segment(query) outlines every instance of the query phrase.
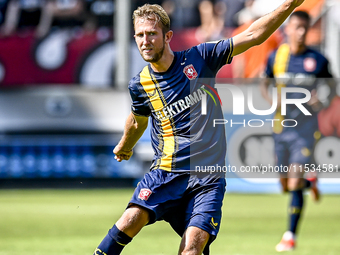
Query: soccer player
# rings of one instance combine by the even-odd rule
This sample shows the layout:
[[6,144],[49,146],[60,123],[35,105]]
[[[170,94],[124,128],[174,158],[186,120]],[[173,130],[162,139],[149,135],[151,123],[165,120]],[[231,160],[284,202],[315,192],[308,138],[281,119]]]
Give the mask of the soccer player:
[[[272,103],[272,97],[269,93],[268,89],[272,79],[275,78],[276,87],[279,95],[277,112],[274,118],[282,121],[284,119],[293,119],[298,122],[297,126],[293,128],[279,125],[274,125],[273,132],[273,136],[275,144],[276,164],[279,166],[289,166],[290,171],[287,173],[281,173],[280,179],[284,192],[290,191],[291,197],[291,201],[289,207],[289,220],[288,229],[284,234],[280,243],[276,246],[276,250],[280,252],[294,249],[296,244],[295,236],[302,211],[304,203],[303,194],[304,189],[311,188],[311,194],[315,201],[319,200],[319,193],[316,181],[316,176],[309,179],[304,179],[305,165],[311,164],[311,154],[314,146],[318,128],[317,113],[322,106],[316,95],[317,78],[326,78],[331,89],[329,96],[329,101],[335,96],[335,83],[329,71],[329,64],[326,58],[318,52],[307,47],[305,41],[309,26],[310,20],[308,13],[301,11],[297,11],[291,15],[285,28],[285,32],[289,43],[282,45],[269,57],[265,73],[266,77],[261,85],[261,91],[264,98],[270,103]],[[280,98],[280,92],[282,87],[298,87],[306,89],[311,92],[311,99],[305,107],[313,115],[309,116],[304,115],[295,105],[288,104],[286,117],[281,115]],[[288,93],[286,98],[295,99],[301,98],[302,93]]]
[[[222,201],[225,191],[225,178],[219,174],[203,175],[195,171],[200,166],[225,166],[226,146],[224,125],[213,126],[213,120],[223,118],[221,107],[216,107],[213,99],[206,96],[207,114],[201,114],[201,100],[204,93],[209,90],[213,91],[214,79],[217,72],[223,65],[231,62],[233,57],[253,46],[264,42],[304,0],[286,0],[281,6],[271,13],[255,21],[247,30],[231,39],[202,44],[181,52],[173,52],[169,46],[173,33],[170,29],[170,20],[165,11],[158,5],[144,5],[135,10],[133,16],[136,43],[141,55],[149,64],[129,82],[129,89],[132,100],[132,111],[127,119],[123,136],[113,151],[117,161],[127,160],[131,157],[133,148],[145,130],[151,117],[151,135],[152,145],[155,153],[151,169],[137,186],[126,210],[96,249],[94,255],[119,255],[123,249],[144,226],[162,220],[169,222],[172,227],[182,238],[178,254],[209,254],[209,246],[216,237],[220,226]],[[200,78],[206,78],[203,83]]]

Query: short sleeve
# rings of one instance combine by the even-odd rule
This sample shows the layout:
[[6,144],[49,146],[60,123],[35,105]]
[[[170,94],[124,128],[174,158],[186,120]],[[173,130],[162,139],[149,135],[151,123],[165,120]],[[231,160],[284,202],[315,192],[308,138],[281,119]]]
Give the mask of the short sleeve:
[[148,117],[149,116],[151,115],[151,110],[149,106],[147,101],[141,92],[138,90],[137,85],[132,82],[130,82],[129,86],[129,90],[132,101],[131,110],[135,115]]
[[198,51],[202,57],[206,62],[210,69],[216,73],[217,73],[220,68],[224,65],[226,64],[230,64],[232,60],[233,46],[233,41],[231,37],[230,39],[217,41],[218,42],[209,42],[201,44],[200,43],[197,47],[196,45]]
[[267,61],[266,67],[265,69],[264,76],[268,78],[274,78],[273,67],[275,55],[275,53],[272,53],[269,57]]

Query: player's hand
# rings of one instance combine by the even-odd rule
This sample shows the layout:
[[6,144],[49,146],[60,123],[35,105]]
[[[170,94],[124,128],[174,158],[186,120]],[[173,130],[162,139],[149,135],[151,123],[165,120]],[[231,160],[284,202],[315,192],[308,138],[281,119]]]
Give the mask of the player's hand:
[[119,162],[121,162],[123,160],[129,160],[133,154],[133,151],[131,150],[123,150],[117,146],[116,146],[113,151],[113,152],[115,155],[115,159]]
[[305,0],[293,0],[292,2],[293,6],[297,7],[301,5]]

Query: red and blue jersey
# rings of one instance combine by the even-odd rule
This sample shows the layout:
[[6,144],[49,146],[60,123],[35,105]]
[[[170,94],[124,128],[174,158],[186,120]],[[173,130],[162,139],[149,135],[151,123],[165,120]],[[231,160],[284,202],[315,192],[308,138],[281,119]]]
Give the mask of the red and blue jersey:
[[[289,44],[283,44],[275,51],[271,55],[268,60],[265,75],[270,78],[275,78],[278,89],[279,91],[281,87],[297,87],[306,89],[309,91],[316,89],[318,78],[331,78],[332,76],[329,71],[329,62],[322,54],[312,49],[308,48],[302,53],[297,55],[291,54]],[[306,104],[304,105],[308,111],[313,115],[311,116],[307,116],[303,114],[299,108],[292,104],[287,104],[287,115],[281,116],[279,107],[274,119],[294,119],[299,123],[295,128],[283,127],[280,123],[274,126],[274,133],[279,134],[288,131],[295,131],[305,135],[314,134],[318,127],[317,120],[317,113],[314,112],[311,107]],[[305,95],[298,93],[288,93],[287,98],[291,99],[304,97]]]
[[214,103],[212,98],[207,97],[207,115],[201,115],[201,104],[202,96],[209,87],[215,87],[215,75],[223,65],[231,63],[232,59],[233,43],[231,39],[201,44],[181,52],[174,52],[174,61],[166,72],[160,73],[154,72],[149,64],[129,82],[129,89],[132,100],[132,112],[136,115],[151,117],[151,140],[153,149],[155,153],[151,170],[156,169],[179,172],[193,170],[197,166],[224,165],[226,153],[225,129],[223,125],[213,126],[213,119],[223,119],[222,108]]

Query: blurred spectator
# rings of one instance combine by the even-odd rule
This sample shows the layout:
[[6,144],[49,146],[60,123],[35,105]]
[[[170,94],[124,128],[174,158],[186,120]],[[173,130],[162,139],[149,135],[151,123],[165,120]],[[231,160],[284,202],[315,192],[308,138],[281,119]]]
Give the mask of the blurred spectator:
[[172,29],[178,29],[196,27],[200,26],[201,22],[200,21],[200,16],[198,8],[199,5],[202,0],[164,0],[166,1],[161,1],[162,5],[169,15],[171,19],[172,24],[171,25]]
[[5,21],[2,27],[2,34],[6,36],[10,35],[15,32],[19,29],[30,28],[35,28],[39,24],[42,8],[44,4],[44,0],[10,0],[6,12],[5,17]]
[[174,29],[178,28],[182,28],[182,27],[177,25],[181,22],[180,21],[176,19],[180,19],[182,11],[180,5],[180,1],[174,0],[132,0],[132,4],[131,6],[132,12],[141,6],[148,3],[149,4],[157,4],[162,6],[169,16],[171,20],[171,28]]
[[225,8],[225,13],[222,15],[224,15],[225,23],[224,22],[225,27],[235,28],[238,27],[238,22],[236,16],[235,18],[235,14],[241,11],[245,6],[245,1],[247,0],[218,0],[219,3],[225,5],[224,10]]
[[[266,62],[269,54],[279,46],[282,41],[283,37],[280,30],[275,31],[265,42],[260,45],[254,47],[243,53],[239,55],[234,58],[232,67],[233,69],[233,78],[259,78],[262,74],[265,68]],[[253,21],[249,21],[238,28],[234,31],[232,37],[246,30],[250,26]]]
[[5,15],[8,4],[8,0],[0,0],[0,25],[2,25],[4,23],[5,19]]
[[37,36],[42,37],[46,35],[50,31],[51,27],[55,26],[60,28],[82,26],[89,29],[94,29],[93,21],[88,19],[89,17],[86,8],[84,0],[48,0],[44,6],[42,12],[41,18],[39,24],[37,28]]
[[95,23],[96,27],[108,27],[112,28],[113,26],[114,20],[115,6],[115,2],[112,0],[87,0],[87,7],[88,11],[93,18]]
[[226,37],[226,34],[224,26],[224,18],[223,13],[226,13],[222,10],[220,10],[218,5],[214,4],[214,2],[210,0],[201,0],[198,6],[199,14],[200,25],[194,27],[186,28],[174,34],[173,40],[171,41],[171,45],[176,51],[180,51],[193,46],[204,42],[218,40]]
[[217,40],[223,38],[224,21],[223,17],[220,16],[222,12],[216,12],[216,10],[214,7],[214,3],[209,0],[205,0],[199,3],[199,11],[200,15],[201,25],[197,28],[196,33],[197,41],[202,42]]
[[[171,18],[171,28],[177,30],[175,29],[192,28],[196,28],[203,24],[202,29],[202,35],[206,33],[212,33],[208,31],[208,27],[214,27],[212,19],[217,15],[211,15],[214,11],[214,4],[215,0],[132,0],[132,11],[146,3],[153,4],[158,4],[162,6]],[[220,24],[220,20],[214,20],[215,24]],[[208,36],[202,36],[205,37],[210,37]]]
[[246,0],[245,4],[245,8],[244,8],[239,12],[235,14],[235,17],[239,26],[251,21],[253,21],[256,17],[256,15],[253,10],[253,5],[255,0]]

